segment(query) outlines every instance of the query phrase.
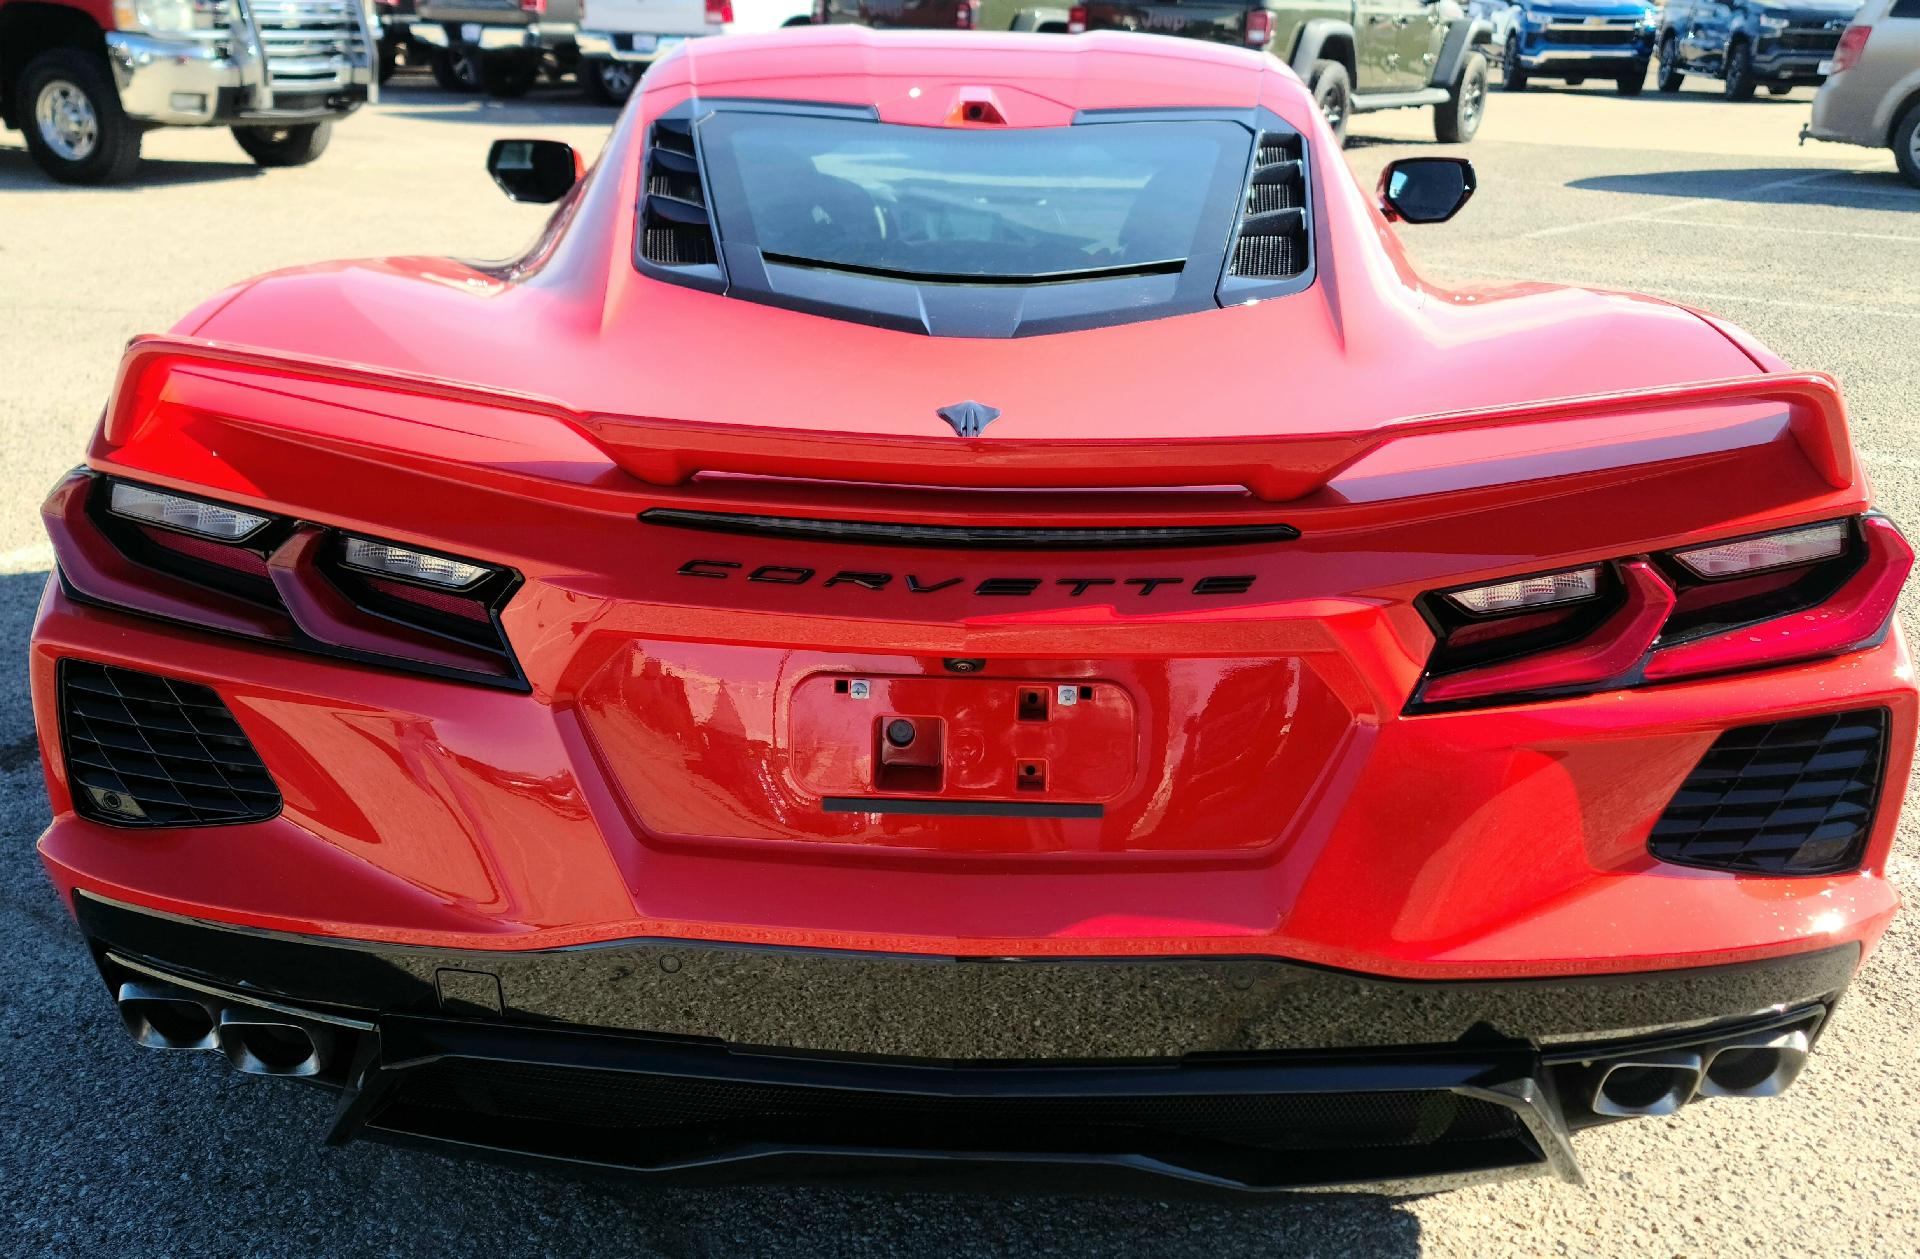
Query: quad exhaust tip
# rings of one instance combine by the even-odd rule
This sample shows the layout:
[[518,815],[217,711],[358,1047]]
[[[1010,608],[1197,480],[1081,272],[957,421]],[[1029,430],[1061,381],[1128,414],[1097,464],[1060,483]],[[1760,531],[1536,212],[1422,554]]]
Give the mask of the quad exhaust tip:
[[146,981],[122,982],[116,993],[116,1004],[124,1024],[137,1044],[150,1048],[176,1050],[218,1050],[236,1070],[252,1074],[301,1077],[317,1075],[334,1059],[335,1042],[333,1029],[322,1023],[292,1018],[264,1008],[225,1004],[170,985]]
[[1607,1063],[1590,1105],[1595,1114],[1616,1117],[1641,1117],[1671,1115],[1693,1097],[1703,1077],[1703,1060],[1698,1052],[1674,1051],[1639,1056]]
[[1758,1040],[1732,1043],[1718,1048],[1708,1063],[1698,1093],[1703,1097],[1770,1097],[1779,1095],[1792,1084],[1806,1064],[1810,1044],[1805,1032],[1797,1030]]

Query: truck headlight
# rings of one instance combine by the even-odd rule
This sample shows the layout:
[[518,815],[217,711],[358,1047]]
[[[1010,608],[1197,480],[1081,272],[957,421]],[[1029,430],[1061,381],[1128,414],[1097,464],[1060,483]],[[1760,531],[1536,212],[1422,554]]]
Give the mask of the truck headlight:
[[1757,21],[1762,30],[1773,33],[1785,30],[1790,24],[1789,19],[1778,16],[1762,14]]
[[184,35],[217,28],[225,7],[223,0],[114,0],[113,11],[116,28],[160,35]]

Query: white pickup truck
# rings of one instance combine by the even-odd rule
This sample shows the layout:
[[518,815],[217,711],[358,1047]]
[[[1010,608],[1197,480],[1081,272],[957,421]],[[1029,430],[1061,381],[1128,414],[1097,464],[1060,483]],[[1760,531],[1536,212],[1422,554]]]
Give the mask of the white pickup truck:
[[578,77],[589,98],[619,105],[629,96],[646,66],[687,39],[735,33],[756,33],[785,27],[812,23],[812,0],[584,0],[577,40],[580,59]]

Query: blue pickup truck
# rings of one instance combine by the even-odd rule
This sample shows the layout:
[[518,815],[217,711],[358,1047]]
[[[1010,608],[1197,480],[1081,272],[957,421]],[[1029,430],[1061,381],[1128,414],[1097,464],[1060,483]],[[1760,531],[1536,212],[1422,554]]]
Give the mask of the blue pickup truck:
[[1660,18],[1660,6],[1639,0],[1528,0],[1504,6],[1495,25],[1497,35],[1502,35],[1502,86],[1509,91],[1524,90],[1532,78],[1555,79],[1575,86],[1590,78],[1612,80],[1622,95],[1638,95],[1644,87]]

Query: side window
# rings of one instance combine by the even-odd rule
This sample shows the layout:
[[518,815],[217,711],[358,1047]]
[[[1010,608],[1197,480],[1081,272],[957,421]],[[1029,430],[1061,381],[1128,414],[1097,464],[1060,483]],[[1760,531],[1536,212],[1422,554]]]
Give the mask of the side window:
[[1899,19],[1920,19],[1920,0],[1896,0],[1886,16],[1890,18]]

